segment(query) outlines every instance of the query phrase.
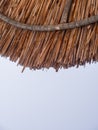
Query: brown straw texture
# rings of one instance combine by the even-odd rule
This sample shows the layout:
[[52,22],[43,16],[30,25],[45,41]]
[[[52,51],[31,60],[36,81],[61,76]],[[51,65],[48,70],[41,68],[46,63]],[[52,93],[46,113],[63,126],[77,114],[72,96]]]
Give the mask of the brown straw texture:
[[[0,55],[5,57],[9,57],[11,61],[15,61],[14,62],[18,61],[18,64],[22,65],[24,67],[28,67],[31,69],[35,69],[48,68],[52,67],[56,69],[57,70],[60,68],[66,68],[74,66],[85,65],[85,63],[97,62],[98,60],[98,0],[0,0],[0,18],[1,16],[0,23]],[[47,30],[38,31],[34,31],[35,28],[33,28],[33,31],[24,28],[20,28],[23,26],[17,27],[10,23],[11,20],[16,21],[14,22],[22,23],[26,25],[34,26],[37,25],[38,27],[43,26],[47,27],[46,25],[52,26],[54,27],[55,26],[58,31],[54,30],[51,31]],[[78,21],[82,22],[83,25],[83,20],[87,20],[85,21],[89,24],[85,24],[85,26],[78,26],[78,28],[77,29],[75,25],[72,29],[68,27],[68,24],[73,23],[77,24]],[[64,30],[67,28],[64,28],[60,30],[56,27],[60,25],[66,25],[68,30]],[[3,19],[3,15],[4,16],[10,19]],[[93,21],[92,23],[91,21],[91,17]]]

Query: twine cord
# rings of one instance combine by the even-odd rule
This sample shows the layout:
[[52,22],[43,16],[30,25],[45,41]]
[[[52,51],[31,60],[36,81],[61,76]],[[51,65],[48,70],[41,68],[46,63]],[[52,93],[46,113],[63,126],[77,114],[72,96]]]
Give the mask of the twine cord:
[[73,1],[74,0],[66,0],[66,4],[62,15],[60,23],[67,23],[69,18],[70,11]]
[[50,31],[59,31],[69,29],[79,28],[80,27],[85,26],[98,22],[98,15],[92,16],[88,18],[86,18],[82,20],[68,23],[64,23],[56,25],[31,25],[22,23],[14,20],[6,16],[1,13],[0,14],[0,19],[5,22],[9,24],[18,28],[32,31],[36,31],[40,32],[47,31],[45,32]]

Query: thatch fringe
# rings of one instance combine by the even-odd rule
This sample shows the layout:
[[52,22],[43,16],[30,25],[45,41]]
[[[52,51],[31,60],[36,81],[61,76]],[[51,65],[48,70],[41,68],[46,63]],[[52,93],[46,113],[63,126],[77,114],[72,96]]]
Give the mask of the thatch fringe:
[[[93,24],[83,27],[73,29],[69,29],[65,31],[43,32],[34,32],[27,30],[21,29],[13,26],[1,20],[0,23],[0,55],[8,57],[10,57],[10,61],[11,60],[15,62],[18,60],[19,64],[24,66],[25,67],[23,68],[28,67],[31,69],[36,69],[53,67],[57,70],[62,67],[66,68],[77,65],[77,66],[82,65],[83,65],[88,62],[90,63],[93,61],[98,61],[98,25],[97,23]],[[32,25],[56,25],[62,23],[62,18],[65,6],[68,0],[34,0],[1,0],[0,3],[0,12],[6,16],[19,22]],[[69,15],[65,22],[73,22],[85,19],[86,18],[98,15],[98,1],[96,0],[73,0]]]

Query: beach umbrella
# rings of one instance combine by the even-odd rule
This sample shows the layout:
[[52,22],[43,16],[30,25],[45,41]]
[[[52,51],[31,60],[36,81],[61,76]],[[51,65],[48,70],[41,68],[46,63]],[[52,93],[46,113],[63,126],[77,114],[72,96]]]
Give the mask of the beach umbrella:
[[73,66],[85,65],[87,63],[98,62],[98,0],[0,0],[0,55],[4,57],[9,57],[10,61],[19,62],[17,63],[23,66],[23,71],[27,66],[31,69],[37,69],[48,68],[52,67],[56,69],[57,72],[61,67],[66,69]]

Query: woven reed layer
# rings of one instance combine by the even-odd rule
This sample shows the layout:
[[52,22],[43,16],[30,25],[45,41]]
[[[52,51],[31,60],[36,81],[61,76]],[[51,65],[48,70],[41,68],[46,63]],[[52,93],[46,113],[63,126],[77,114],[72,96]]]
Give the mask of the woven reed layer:
[[[66,68],[77,65],[77,66],[82,65],[83,65],[88,62],[90,63],[93,61],[98,61],[98,24],[93,24],[88,26],[70,30],[53,32],[32,32],[27,30],[23,30],[15,27],[3,22],[4,21],[0,21],[0,55],[11,58],[9,59],[15,62],[18,60],[19,64],[25,67],[29,67],[31,69],[37,69],[54,67],[57,71],[60,67]],[[20,22],[30,24],[44,25],[49,24],[58,24],[60,23],[66,1],[67,0],[12,0],[0,0],[0,12],[13,19]],[[68,22],[75,21],[76,21],[93,16],[98,14],[98,0],[73,0],[73,3],[70,12],[70,16]]]

